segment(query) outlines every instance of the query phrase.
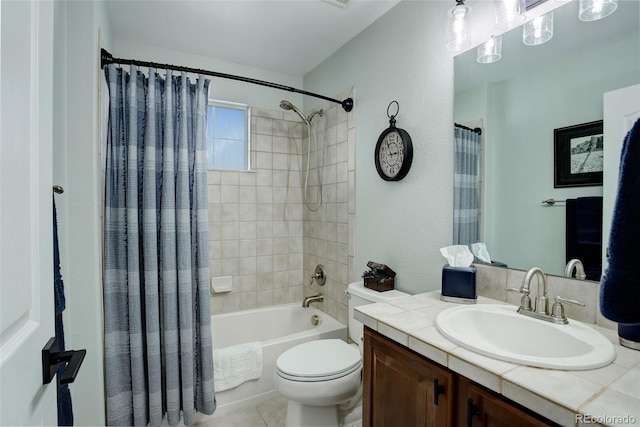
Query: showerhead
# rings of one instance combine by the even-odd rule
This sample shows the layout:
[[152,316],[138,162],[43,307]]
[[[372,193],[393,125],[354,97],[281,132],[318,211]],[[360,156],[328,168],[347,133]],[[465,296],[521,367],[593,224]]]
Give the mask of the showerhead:
[[323,117],[324,113],[323,109],[317,109],[319,110],[311,111],[313,112],[309,115],[307,120],[310,122],[311,122],[316,115],[320,117]]
[[284,109],[289,111],[292,110],[297,113],[304,122],[308,122],[301,110],[299,109],[294,105],[290,102],[286,100],[282,100],[280,103],[280,108]]

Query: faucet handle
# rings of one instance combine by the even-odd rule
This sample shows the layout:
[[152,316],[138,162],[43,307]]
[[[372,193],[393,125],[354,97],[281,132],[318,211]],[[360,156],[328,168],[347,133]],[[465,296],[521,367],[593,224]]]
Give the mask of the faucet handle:
[[505,288],[506,291],[511,292],[515,292],[523,294],[518,312],[523,311],[532,311],[532,306],[531,299],[528,294],[530,293],[529,289],[523,288]]
[[554,304],[552,308],[552,317],[555,323],[567,324],[568,320],[564,314],[564,307],[561,303],[565,303],[584,307],[585,305],[584,303],[574,300],[570,299],[566,299],[559,296],[554,297]]

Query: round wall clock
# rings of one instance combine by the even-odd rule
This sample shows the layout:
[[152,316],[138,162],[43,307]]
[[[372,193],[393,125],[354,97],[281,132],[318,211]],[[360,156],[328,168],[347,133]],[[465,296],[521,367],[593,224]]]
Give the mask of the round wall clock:
[[[413,151],[412,142],[409,135],[406,131],[395,126],[396,121],[395,118],[399,111],[399,106],[396,101],[392,101],[387,108],[387,115],[389,118],[389,127],[382,132],[379,137],[375,149],[375,163],[377,171],[381,178],[387,181],[398,181],[404,178],[408,173],[412,163]],[[389,109],[394,102],[397,107],[396,114],[390,116]]]

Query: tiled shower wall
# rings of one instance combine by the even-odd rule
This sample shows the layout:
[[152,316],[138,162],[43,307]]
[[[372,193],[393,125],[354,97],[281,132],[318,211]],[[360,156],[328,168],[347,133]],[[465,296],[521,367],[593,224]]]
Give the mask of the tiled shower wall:
[[[354,112],[347,113],[339,105],[328,103],[317,106],[324,109],[325,116],[313,118],[321,151],[326,143],[325,161],[322,169],[323,203],[316,213],[304,207],[303,188],[309,141],[307,128],[295,113],[281,110],[251,109],[251,171],[209,171],[209,211],[211,276],[232,276],[233,288],[231,292],[217,293],[212,296],[212,313],[220,313],[292,302],[302,302],[303,296],[323,293],[325,300],[316,306],[346,324],[347,320],[347,300],[344,291],[348,283],[358,278],[354,271],[355,203],[355,135]],[[318,188],[315,166],[315,150],[312,144],[311,170],[309,174],[311,206],[315,205]],[[326,286],[309,285],[309,279],[317,263],[324,265],[327,278]],[[353,95],[352,89],[336,97],[342,99]]]
[[208,171],[210,246],[210,268],[212,277],[232,276],[232,292],[216,293],[212,295],[212,314],[221,313],[298,301],[302,301],[303,237],[303,208],[301,194],[301,171],[302,157],[300,150],[303,138],[303,124],[295,114],[281,110],[270,110],[251,108],[251,171]]
[[[304,207],[304,295],[314,295],[319,292],[324,295],[324,302],[317,306],[333,317],[346,324],[348,323],[347,299],[345,293],[348,283],[360,278],[354,265],[355,226],[355,127],[353,110],[348,113],[339,105],[327,102],[321,105],[324,110],[324,117],[320,118],[316,117],[313,122],[317,130],[318,143],[322,147],[326,145],[326,155],[322,169],[322,206],[315,212]],[[326,286],[320,287],[315,283],[309,287],[309,279],[317,264],[323,264],[327,278]],[[316,201],[318,190],[315,169],[310,170],[310,182],[314,184],[310,188],[311,202]],[[354,91],[351,89],[337,96],[337,99],[354,98]],[[305,140],[305,155],[307,145]],[[302,160],[306,162],[306,155]]]

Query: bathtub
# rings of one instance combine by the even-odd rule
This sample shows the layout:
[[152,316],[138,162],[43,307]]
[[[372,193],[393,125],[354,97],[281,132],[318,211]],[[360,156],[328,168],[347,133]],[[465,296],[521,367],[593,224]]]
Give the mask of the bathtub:
[[[221,348],[238,344],[259,341],[263,344],[263,371],[260,379],[246,382],[235,388],[216,393],[217,407],[213,417],[220,416],[238,408],[256,405],[280,395],[275,389],[273,377],[277,357],[286,350],[298,344],[309,341],[330,338],[347,339],[347,326],[314,307],[302,308],[299,303],[292,303],[211,316],[213,348]],[[316,325],[312,324],[312,315],[317,315],[321,321]]]

